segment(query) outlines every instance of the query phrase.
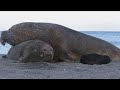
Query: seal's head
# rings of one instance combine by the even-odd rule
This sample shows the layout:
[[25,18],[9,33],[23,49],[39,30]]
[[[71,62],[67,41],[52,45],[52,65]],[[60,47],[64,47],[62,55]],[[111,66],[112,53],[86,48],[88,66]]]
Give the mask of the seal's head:
[[[31,47],[29,47],[32,51],[31,52],[35,53],[31,55],[36,55],[34,56],[38,57],[38,59],[40,59],[42,61],[47,61],[48,62],[53,60],[54,54],[53,48],[48,44],[44,42],[37,40],[35,40],[34,45],[36,42],[36,45]],[[31,49],[32,47],[33,49],[34,50]],[[36,59],[37,59],[37,58],[36,57]]]
[[[42,50],[44,54],[44,56],[51,56],[53,53],[53,48],[48,44],[46,45],[42,48]],[[53,56],[52,57],[53,59]]]
[[14,36],[13,32],[7,31],[2,31],[0,41],[2,45],[5,45],[7,43],[11,45],[14,45],[13,42],[14,44],[14,40],[13,36]]

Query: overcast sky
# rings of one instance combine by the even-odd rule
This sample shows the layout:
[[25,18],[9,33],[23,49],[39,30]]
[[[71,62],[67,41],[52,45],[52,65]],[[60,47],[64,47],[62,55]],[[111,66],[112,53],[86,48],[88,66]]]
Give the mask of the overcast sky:
[[60,24],[73,29],[79,31],[120,31],[120,11],[0,11],[0,29],[1,31],[9,29],[12,25],[23,22],[46,22]]

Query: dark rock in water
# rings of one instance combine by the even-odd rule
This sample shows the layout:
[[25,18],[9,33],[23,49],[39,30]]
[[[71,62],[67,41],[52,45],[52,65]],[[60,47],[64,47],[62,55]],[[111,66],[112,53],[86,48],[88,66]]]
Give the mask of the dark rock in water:
[[17,62],[25,62],[23,63],[30,62],[34,62],[43,61],[47,61],[51,62],[53,59],[54,52],[52,47],[48,44],[47,43],[40,40],[28,40],[30,41],[26,41],[15,46],[11,47],[11,48],[8,53],[7,56],[8,60],[9,59],[17,60]]
[[100,55],[96,54],[92,53],[94,54],[88,54],[84,55],[81,57],[80,62],[84,64],[92,64],[90,65],[95,64],[106,64],[111,62],[111,60],[109,56],[105,55]]

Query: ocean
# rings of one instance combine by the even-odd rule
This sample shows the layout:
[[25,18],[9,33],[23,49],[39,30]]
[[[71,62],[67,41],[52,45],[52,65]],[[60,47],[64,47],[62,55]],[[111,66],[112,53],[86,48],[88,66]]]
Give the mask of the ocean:
[[[116,32],[112,31],[114,32],[109,31],[111,32],[107,31],[83,31],[82,33],[92,36],[102,39],[109,42],[113,44],[119,48],[120,48],[120,32]],[[11,45],[7,44],[4,46],[3,47],[0,43],[0,54],[7,54],[9,50],[11,47]],[[0,31],[0,33],[1,33],[1,32]]]

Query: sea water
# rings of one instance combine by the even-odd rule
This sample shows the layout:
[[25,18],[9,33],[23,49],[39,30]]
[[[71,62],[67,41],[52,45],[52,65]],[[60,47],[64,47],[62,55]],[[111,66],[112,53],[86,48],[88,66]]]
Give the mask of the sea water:
[[[87,35],[93,36],[104,40],[107,41],[113,44],[113,45],[115,45],[116,47],[120,48],[120,32],[115,32],[113,31],[113,32],[110,31],[110,32],[109,31],[83,31],[82,33],[87,34]],[[5,46],[3,46],[0,44],[0,54],[7,54],[10,48],[11,48],[11,45],[7,44]],[[0,35],[2,35],[0,34]],[[1,33],[1,32],[0,32]]]

